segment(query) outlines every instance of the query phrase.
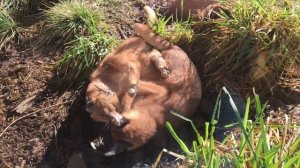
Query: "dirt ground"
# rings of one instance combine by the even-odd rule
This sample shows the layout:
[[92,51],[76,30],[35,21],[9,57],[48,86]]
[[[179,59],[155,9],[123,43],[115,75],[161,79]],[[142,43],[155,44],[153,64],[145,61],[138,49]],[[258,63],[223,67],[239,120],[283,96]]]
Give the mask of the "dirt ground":
[[[153,143],[149,143],[146,147],[117,157],[106,159],[101,156],[101,152],[93,150],[89,144],[91,141],[101,137],[109,137],[109,129],[105,125],[92,121],[84,109],[85,99],[85,86],[80,90],[70,90],[62,93],[59,89],[62,84],[53,71],[53,66],[62,54],[62,50],[49,48],[36,50],[30,46],[35,39],[37,35],[22,39],[8,50],[0,52],[0,145],[0,167],[18,167],[22,168],[27,167],[80,167],[83,159],[89,167],[150,167],[157,155],[159,151],[153,150]],[[144,22],[142,7],[146,4],[142,1],[132,0],[130,1],[125,1],[113,8],[104,8],[109,20],[114,26],[111,31],[121,39],[128,37],[133,35],[130,25],[135,22]],[[176,167],[177,163],[174,158],[166,157],[160,166],[163,167]],[[16,107],[25,100],[33,100],[33,104],[29,104],[28,108],[24,110],[20,109],[16,110]],[[152,0],[145,3],[151,6],[164,10],[163,3]],[[32,23],[25,25],[24,36],[38,23],[34,21]],[[103,140],[103,145],[99,148],[105,150],[109,145],[111,140],[108,138]],[[183,129],[183,134],[192,140],[193,136]],[[297,107],[295,118],[299,117],[300,107]],[[170,148],[176,150],[175,145],[170,145]],[[111,15],[112,12],[117,15]]]
[[[19,39],[19,44],[14,44],[7,50],[0,52],[0,128],[0,167],[66,167],[70,158],[74,153],[83,151],[84,155],[92,156],[94,152],[94,157],[101,156],[93,151],[89,144],[90,141],[105,134],[109,133],[109,129],[104,125],[92,121],[84,109],[85,99],[85,87],[79,90],[73,90],[62,92],[59,89],[62,84],[53,71],[53,66],[60,57],[63,51],[59,49],[55,49],[50,46],[40,49],[33,49],[32,45],[38,34],[31,36],[27,35],[36,28],[39,23],[39,17],[35,16],[28,17],[20,18],[23,28],[22,35],[24,38]],[[148,1],[146,2],[133,0],[119,3],[109,7],[102,6],[108,22],[112,25],[111,33],[122,39],[126,38],[133,35],[131,25],[136,22],[141,22],[145,20],[142,9],[145,3],[155,8],[163,5],[155,1]],[[34,100],[32,104],[30,102],[27,110],[16,110],[16,107],[25,100]],[[101,167],[109,164],[103,163]],[[93,167],[99,167],[92,163]]]

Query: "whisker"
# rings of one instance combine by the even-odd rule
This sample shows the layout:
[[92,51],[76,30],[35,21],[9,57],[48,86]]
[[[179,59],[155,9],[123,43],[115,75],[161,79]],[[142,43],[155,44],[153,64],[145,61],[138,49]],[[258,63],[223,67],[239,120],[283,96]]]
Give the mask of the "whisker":
[[106,128],[110,128],[110,122],[106,122],[105,125]]

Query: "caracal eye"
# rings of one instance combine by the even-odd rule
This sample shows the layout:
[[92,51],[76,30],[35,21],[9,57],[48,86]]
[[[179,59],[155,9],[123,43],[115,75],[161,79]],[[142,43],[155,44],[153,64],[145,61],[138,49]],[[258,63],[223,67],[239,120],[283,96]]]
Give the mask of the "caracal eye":
[[94,104],[87,96],[86,101],[86,110],[88,111],[94,108]]

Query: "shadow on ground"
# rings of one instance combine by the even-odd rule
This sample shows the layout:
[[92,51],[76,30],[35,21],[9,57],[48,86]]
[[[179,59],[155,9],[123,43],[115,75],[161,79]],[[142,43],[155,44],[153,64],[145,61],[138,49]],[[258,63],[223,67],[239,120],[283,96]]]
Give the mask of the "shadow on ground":
[[[69,167],[76,168],[76,167],[81,168],[89,167],[93,168],[104,167],[120,168],[141,167],[150,167],[157,157],[162,148],[156,146],[152,140],[142,148],[113,157],[103,157],[101,154],[108,150],[112,143],[109,127],[105,124],[94,122],[89,116],[84,108],[85,102],[85,88],[82,92],[69,107],[68,115],[64,121],[62,121],[60,128],[55,132],[49,144],[41,162],[37,167],[44,168]],[[193,133],[188,125],[179,131],[181,134],[187,142],[192,142]],[[104,145],[101,146],[97,151],[92,149],[90,142],[99,137],[103,138]],[[180,152],[174,140],[170,136],[166,138],[169,145],[165,148]],[[167,156],[162,159],[161,165],[165,165],[171,167],[174,163],[176,158],[169,156]]]

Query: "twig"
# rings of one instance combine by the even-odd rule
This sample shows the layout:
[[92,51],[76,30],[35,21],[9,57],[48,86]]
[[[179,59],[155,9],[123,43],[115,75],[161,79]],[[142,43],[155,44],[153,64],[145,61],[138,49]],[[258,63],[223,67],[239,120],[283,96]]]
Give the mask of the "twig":
[[281,147],[281,149],[279,153],[279,162],[280,164],[278,166],[279,168],[281,164],[282,166],[282,156],[285,143],[287,135],[288,127],[289,119],[287,114],[284,115],[285,119],[285,125],[283,137]]
[[65,104],[70,102],[72,101],[68,101],[66,102],[60,103],[50,106],[47,107],[42,109],[37,110],[33,112],[27,114],[13,121],[1,132],[0,137],[1,138],[6,131],[14,124],[22,119],[34,114],[35,114],[44,110],[46,110],[52,108],[56,106]]
[[119,26],[117,27],[119,28],[117,28],[120,34],[123,39],[127,39],[128,38]]
[[188,163],[192,164],[195,162],[193,160],[189,159],[188,158],[184,156],[171,151],[166,150],[168,149],[163,149],[163,153],[164,152],[168,154],[183,160],[188,162]]
[[162,156],[163,152],[163,149],[159,154],[155,162],[151,167],[153,168],[157,168]]
[[1,158],[1,161],[6,165],[4,166],[8,166],[6,167],[8,168],[12,167],[8,165],[8,163],[3,159],[5,158]]
[[22,160],[20,167],[20,168],[24,168],[26,161],[24,160]]

